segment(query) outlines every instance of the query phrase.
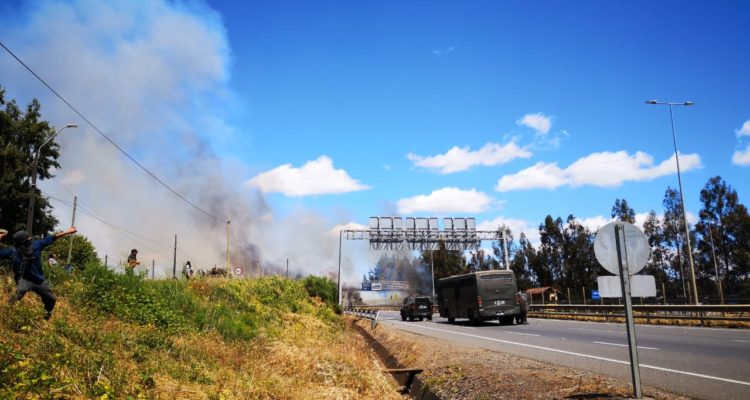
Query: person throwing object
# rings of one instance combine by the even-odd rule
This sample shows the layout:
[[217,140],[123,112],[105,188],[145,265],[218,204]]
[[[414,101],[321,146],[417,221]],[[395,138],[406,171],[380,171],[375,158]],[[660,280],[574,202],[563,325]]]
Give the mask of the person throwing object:
[[[59,238],[77,233],[76,227],[71,227],[64,231],[38,240],[33,240],[30,234],[23,230],[16,232],[13,236],[13,242],[14,246],[0,250],[0,258],[10,259],[16,285],[16,293],[12,295],[9,302],[12,305],[23,298],[27,292],[31,291],[36,293],[41,297],[45,311],[45,321],[50,318],[56,302],[56,298],[52,293],[48,283],[44,276],[41,260],[41,251]],[[0,230],[0,241],[6,235],[8,231]]]
[[128,267],[132,270],[136,268],[140,263],[141,262],[137,260],[137,256],[138,250],[136,249],[132,249],[130,255],[128,256],[127,263]]

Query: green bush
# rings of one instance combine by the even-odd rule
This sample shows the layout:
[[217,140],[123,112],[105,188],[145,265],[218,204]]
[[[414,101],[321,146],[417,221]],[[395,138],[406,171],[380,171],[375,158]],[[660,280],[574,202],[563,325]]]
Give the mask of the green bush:
[[302,280],[305,288],[310,296],[317,296],[328,304],[333,306],[338,304],[338,292],[337,283],[325,277],[320,277],[311,275]]

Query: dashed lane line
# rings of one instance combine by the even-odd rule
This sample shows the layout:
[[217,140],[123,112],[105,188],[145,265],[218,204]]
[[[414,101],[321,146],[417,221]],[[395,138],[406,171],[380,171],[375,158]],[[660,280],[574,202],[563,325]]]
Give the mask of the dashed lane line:
[[[553,352],[603,361],[624,365],[630,365],[630,361],[623,361],[609,358],[562,350],[541,346],[533,345],[501,339],[492,338],[466,333],[458,332],[419,325],[409,325],[414,327],[429,330],[437,331],[450,334],[458,335],[495,342]],[[718,381],[748,386],[750,387],[750,382],[737,380],[702,374],[695,373],[656,366],[647,364],[639,364],[640,368],[651,369],[666,372]],[[398,321],[395,321],[400,324],[404,324]]]
[[538,337],[542,335],[536,334],[525,333],[517,332],[503,332],[505,333],[518,335],[531,336]]
[[576,330],[586,331],[601,332],[612,333],[625,334],[626,332],[619,331],[605,330],[592,329],[580,328],[571,328],[569,329]]
[[[628,345],[626,344],[622,344],[606,342],[594,341],[593,343],[605,345],[615,346],[622,347],[628,347]],[[643,346],[636,346],[640,349],[656,350],[660,350],[658,348]]]

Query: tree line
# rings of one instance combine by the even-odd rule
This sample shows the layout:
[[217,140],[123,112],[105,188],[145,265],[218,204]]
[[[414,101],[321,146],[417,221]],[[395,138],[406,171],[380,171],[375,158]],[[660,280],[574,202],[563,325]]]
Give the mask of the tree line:
[[[720,298],[750,298],[750,215],[733,188],[718,175],[709,179],[700,192],[700,209],[697,222],[688,226],[690,249],[685,238],[685,228],[679,192],[671,187],[666,189],[662,203],[664,209],[659,213],[651,209],[643,223],[643,230],[651,249],[650,258],[642,273],[654,275],[658,293],[674,301],[688,301],[693,298],[690,280],[689,252],[692,253],[699,302],[718,302]],[[550,286],[563,290],[570,289],[572,299],[580,300],[583,293],[596,288],[596,277],[607,273],[596,260],[593,245],[596,232],[583,225],[571,214],[564,219],[548,215],[538,226],[540,241],[535,247],[523,232],[516,238],[509,226],[498,226],[498,232],[504,231],[505,243],[501,240],[492,243],[491,249],[479,249],[467,252],[446,250],[442,242],[437,251],[422,251],[415,258],[407,253],[383,255],[364,277],[364,281],[381,280],[400,280],[415,282],[413,287],[421,293],[429,293],[431,289],[430,281],[419,283],[419,277],[430,276],[430,266],[434,265],[435,280],[451,275],[486,270],[511,268],[517,276],[519,289]],[[611,218],[635,224],[635,213],[626,200],[617,198],[612,206]],[[508,252],[507,266],[504,253],[506,247]]]
[[[35,233],[40,236],[51,232],[57,227],[59,222],[52,213],[53,209],[48,198],[42,195],[38,188],[31,188],[31,174],[37,174],[39,180],[54,179],[53,171],[59,170],[62,166],[57,161],[60,155],[60,146],[53,140],[49,140],[56,132],[55,128],[41,117],[41,105],[35,98],[25,107],[20,107],[14,99],[6,100],[4,87],[0,86],[0,227],[12,233],[25,228],[30,195],[36,197],[33,224]],[[45,250],[45,255],[53,253],[65,261],[70,251],[70,264],[82,270],[89,261],[96,261],[98,257],[92,244],[83,235],[77,234],[72,237],[64,237]],[[40,151],[36,170],[32,170],[35,151]],[[10,240],[0,243],[0,247],[10,245]],[[5,270],[5,263],[0,263],[0,270]],[[68,245],[73,241],[72,250]]]

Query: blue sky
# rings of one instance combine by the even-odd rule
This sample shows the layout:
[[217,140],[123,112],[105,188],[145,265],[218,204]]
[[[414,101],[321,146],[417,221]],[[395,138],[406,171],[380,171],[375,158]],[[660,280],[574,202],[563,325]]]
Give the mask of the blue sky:
[[[694,101],[696,106],[674,108],[686,205],[690,214],[699,212],[698,193],[709,178],[719,174],[736,189],[745,205],[750,187],[750,23],[750,4],[745,2],[635,1],[629,2],[411,1],[135,2],[106,4],[91,1],[10,3],[0,5],[0,39],[71,100],[104,131],[202,207],[238,216],[237,241],[260,248],[258,257],[273,265],[308,245],[321,272],[328,272],[336,257],[336,226],[367,223],[369,215],[473,216],[484,229],[504,223],[531,236],[545,216],[576,216],[594,229],[607,221],[615,198],[625,198],[637,213],[660,212],[665,189],[677,186],[668,107],[645,105],[645,100]],[[152,246],[154,258],[170,263],[168,244],[173,233],[216,232],[221,225],[203,220],[108,147],[89,127],[61,138],[63,168],[58,175],[69,185],[47,184],[47,192],[61,198],[74,192],[110,221],[162,244]],[[50,120],[60,127],[75,117],[5,53],[0,58],[0,82],[20,103],[40,97]],[[83,218],[97,245],[110,254],[125,252],[122,236]],[[185,238],[194,247],[206,245],[214,250],[183,255],[210,264],[221,257],[222,240],[217,233],[213,239]],[[317,268],[298,255],[295,264],[308,271]],[[61,220],[69,219],[66,205],[58,205]],[[136,188],[140,195],[116,189],[121,186]],[[113,194],[99,189],[111,184]]]

